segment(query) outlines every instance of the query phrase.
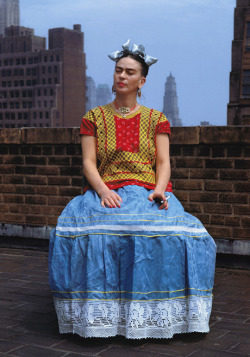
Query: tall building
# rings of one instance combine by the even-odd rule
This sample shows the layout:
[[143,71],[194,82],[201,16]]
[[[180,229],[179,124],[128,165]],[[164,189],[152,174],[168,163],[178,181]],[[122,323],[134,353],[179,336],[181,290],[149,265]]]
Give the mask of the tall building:
[[227,125],[250,125],[250,0],[237,0],[237,3],[234,14],[234,38],[232,42],[232,66],[230,76],[230,94],[227,113]]
[[180,118],[179,117],[178,98],[176,88],[176,84],[175,79],[172,75],[171,73],[170,73],[165,84],[165,92],[163,102],[163,112],[166,116],[169,121],[171,126],[173,127],[182,126],[182,123]]
[[5,34],[5,28],[6,28],[12,25],[17,26],[21,25],[20,24],[20,15],[19,4],[19,0],[0,0],[0,36]]
[[67,127],[78,126],[85,111],[85,55],[83,51],[83,35],[80,25],[74,25],[74,29],[57,28],[49,30],[49,49],[46,49],[46,38],[35,36],[33,29],[17,26],[12,26],[5,29],[5,36],[0,37],[0,128],[31,127]]
[[100,106],[105,105],[111,102],[112,100],[111,90],[107,84],[99,84],[96,91],[97,95],[97,105]]
[[86,112],[96,107],[97,105],[97,99],[96,86],[94,81],[92,77],[88,76],[86,78]]

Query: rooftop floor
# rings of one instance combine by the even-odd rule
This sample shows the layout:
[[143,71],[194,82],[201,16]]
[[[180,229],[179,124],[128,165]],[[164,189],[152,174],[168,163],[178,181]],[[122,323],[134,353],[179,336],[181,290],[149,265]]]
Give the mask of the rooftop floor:
[[216,268],[213,310],[210,322],[211,330],[209,334],[200,334],[196,333],[177,335],[171,340],[130,340],[120,337],[105,339],[87,339],[81,338],[76,335],[59,335],[57,321],[49,288],[48,279],[47,253],[43,252],[9,249],[0,249],[0,279],[1,283],[0,298],[0,356],[51,357],[65,356],[70,357],[91,356],[110,357],[161,357],[166,356],[227,357],[250,356],[250,271]]

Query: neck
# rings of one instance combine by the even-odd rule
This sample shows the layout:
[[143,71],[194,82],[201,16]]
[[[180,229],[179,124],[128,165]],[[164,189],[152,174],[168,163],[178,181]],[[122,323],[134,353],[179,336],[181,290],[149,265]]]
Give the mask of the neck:
[[115,102],[119,108],[124,106],[130,108],[132,108],[137,102],[137,97],[136,95],[132,95],[128,96],[129,95],[124,96],[117,94],[116,95]]

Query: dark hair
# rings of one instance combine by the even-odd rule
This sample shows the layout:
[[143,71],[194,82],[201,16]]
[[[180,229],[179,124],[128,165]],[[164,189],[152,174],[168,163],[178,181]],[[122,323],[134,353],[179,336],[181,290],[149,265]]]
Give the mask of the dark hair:
[[133,54],[128,52],[124,52],[122,56],[116,61],[116,63],[121,59],[127,57],[129,57],[135,60],[141,64],[141,73],[143,77],[146,77],[148,74],[149,67],[145,62],[143,58],[142,58],[138,55]]

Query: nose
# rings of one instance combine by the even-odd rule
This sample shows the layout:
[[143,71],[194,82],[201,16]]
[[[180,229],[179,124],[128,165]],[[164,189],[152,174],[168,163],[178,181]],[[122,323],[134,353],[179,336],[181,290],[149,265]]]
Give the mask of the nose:
[[126,74],[126,73],[127,72],[123,71],[121,72],[120,73],[120,78],[125,78]]

